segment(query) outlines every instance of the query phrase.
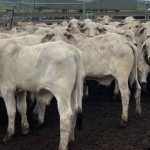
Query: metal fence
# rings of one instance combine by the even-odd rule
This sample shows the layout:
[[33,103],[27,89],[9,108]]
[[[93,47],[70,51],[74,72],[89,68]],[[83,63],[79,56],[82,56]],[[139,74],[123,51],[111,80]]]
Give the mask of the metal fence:
[[120,21],[124,19],[125,17],[129,16],[133,16],[135,19],[140,20],[143,22],[150,21],[150,12],[142,12],[144,13],[138,12],[110,12],[112,13],[108,12],[101,13],[103,12],[99,13],[95,13],[93,14],[93,18],[95,18],[95,19],[101,16],[103,16],[107,15],[111,17],[112,19],[112,21]]
[[13,23],[18,21],[21,20],[27,21],[40,22],[44,22],[48,24],[50,24],[54,22],[60,22],[64,20],[69,20],[73,18],[82,19],[80,20],[87,18],[94,19],[94,20],[100,17],[107,15],[111,17],[112,19],[112,21],[120,21],[124,19],[124,18],[128,16],[132,16],[136,19],[140,20],[143,22],[150,21],[150,12],[142,12],[144,13],[135,12],[137,13],[133,12],[87,12],[84,14],[83,12],[79,13],[80,12],[76,13],[14,13],[14,11],[8,11],[6,12],[1,12],[0,15],[0,26],[2,25],[9,29],[13,24]]
[[[83,19],[88,18],[92,19],[96,19],[102,16],[108,15],[108,16],[112,17],[112,21],[120,21],[126,17],[128,16],[132,16],[135,18],[140,20],[144,22],[150,20],[150,12],[142,12],[144,13],[138,12],[107,12],[87,11],[86,9],[86,5],[84,2],[76,3],[24,3],[23,1],[21,2],[8,2],[0,1],[0,4],[3,4],[2,3],[14,6],[16,4],[16,9],[21,11],[17,11],[14,9],[9,10],[5,12],[1,12],[0,15],[0,26],[2,25],[6,27],[7,28],[11,28],[11,27],[13,24],[13,22],[18,22],[16,21],[23,20],[37,22],[42,22],[49,23],[56,22],[60,22],[65,19],[66,20],[73,19],[71,18]],[[40,11],[39,8],[45,7],[45,9],[48,5],[52,9],[47,12]],[[28,12],[29,7],[27,8],[28,5],[32,6],[34,8],[33,11],[32,12]],[[72,9],[73,10],[69,11],[66,9],[71,7]],[[61,10],[62,8],[62,4],[65,9]],[[57,8],[57,10],[53,11],[51,10],[55,9]],[[74,8],[79,8],[76,10],[74,10]],[[37,8],[38,11],[34,11],[36,10],[35,8]],[[59,7],[60,9],[60,11],[58,11]]]

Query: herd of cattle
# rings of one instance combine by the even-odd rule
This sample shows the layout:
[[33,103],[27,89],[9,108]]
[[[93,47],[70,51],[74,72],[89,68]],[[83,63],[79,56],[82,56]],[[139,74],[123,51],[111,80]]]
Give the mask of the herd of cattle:
[[112,81],[115,81],[114,95],[118,95],[120,92],[122,103],[122,117],[121,124],[124,128],[128,120],[128,111],[131,88],[134,87],[135,89],[134,95],[136,103],[136,113],[140,115],[142,113],[141,106],[141,90],[146,88],[148,74],[150,67],[150,22],[141,23],[139,20],[136,20],[132,17],[127,17],[121,22],[111,22],[111,18],[105,16],[96,21],[86,19],[82,21],[75,19],[71,19],[69,22],[65,21],[59,24],[47,25],[43,23],[35,24],[31,22],[18,22],[16,27],[9,31],[4,30],[0,30],[0,93],[4,100],[6,106],[8,117],[8,126],[6,135],[4,141],[11,139],[15,132],[14,126],[15,122],[16,108],[21,115],[21,130],[22,134],[28,134],[29,130],[29,126],[26,113],[27,109],[26,98],[27,91],[29,91],[36,100],[36,105],[34,109],[37,119],[40,124],[44,123],[45,108],[51,101],[54,95],[57,101],[60,118],[60,139],[59,150],[68,150],[68,142],[74,141],[74,131],[77,116],[80,116],[77,120],[78,126],[81,122],[83,87],[85,80],[89,79],[96,80],[101,84],[107,86],[111,85]]

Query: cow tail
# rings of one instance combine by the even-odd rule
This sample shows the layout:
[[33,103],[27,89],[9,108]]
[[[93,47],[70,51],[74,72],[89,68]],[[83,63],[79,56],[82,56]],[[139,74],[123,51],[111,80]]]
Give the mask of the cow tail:
[[77,126],[79,130],[82,128],[82,104],[83,90],[83,86],[84,72],[83,61],[82,56],[80,50],[76,50],[74,51],[75,53],[76,69],[77,69],[76,78],[76,79],[72,95],[73,97],[74,102],[75,100],[75,109],[77,116]]
[[138,52],[137,48],[133,43],[129,42],[128,43],[128,44],[132,49],[134,57],[134,60],[131,72],[129,78],[129,83],[131,87],[138,82],[137,71],[137,69],[138,65],[137,67],[138,59]]

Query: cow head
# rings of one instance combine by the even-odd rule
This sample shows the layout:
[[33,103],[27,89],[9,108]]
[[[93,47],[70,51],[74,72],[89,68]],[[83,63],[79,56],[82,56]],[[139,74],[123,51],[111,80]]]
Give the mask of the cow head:
[[137,43],[135,39],[135,33],[131,30],[125,30],[125,36],[128,41],[131,42],[136,46],[137,46]]
[[140,38],[143,43],[148,37],[149,39],[150,35],[150,22],[148,22],[141,25],[143,26],[139,29],[137,34]]
[[106,30],[103,26],[103,25],[93,22],[89,23],[88,24],[84,26],[85,27],[80,29],[80,30],[83,34],[84,33],[89,37],[93,37],[100,34],[104,34],[106,31]]
[[98,19],[102,25],[108,25],[109,23],[112,19],[112,18],[108,16],[104,16],[99,18]]
[[96,29],[98,30],[99,34],[103,34],[107,32],[107,30],[102,26],[98,25]]
[[75,33],[80,33],[79,26],[79,20],[75,19],[71,19],[68,25],[68,27],[70,30],[70,32]]
[[127,24],[131,24],[135,22],[136,21],[137,21],[133,16],[129,16],[127,17],[122,21]]
[[145,60],[148,65],[150,66],[150,38],[146,39],[146,40],[142,46],[142,53]]
[[147,89],[147,78],[149,74],[149,67],[146,67],[141,65],[141,67],[139,64],[138,69],[138,79],[141,85],[143,91],[146,93],[148,92]]

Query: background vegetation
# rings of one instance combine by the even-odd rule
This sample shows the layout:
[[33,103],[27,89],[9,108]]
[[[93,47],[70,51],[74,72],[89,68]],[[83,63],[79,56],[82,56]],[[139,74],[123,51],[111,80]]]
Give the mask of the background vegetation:
[[[27,3],[42,2],[40,3],[44,2],[47,3],[51,2],[55,2],[55,0],[0,0],[0,11],[5,11],[7,9],[14,9],[16,13],[17,12],[23,12],[24,10],[30,12],[34,12],[34,6],[34,5],[26,6],[24,6],[21,4],[22,2]],[[137,10],[132,10],[133,11],[143,12],[147,10],[149,7],[150,9],[150,0],[147,0],[147,4],[145,1],[146,0],[138,0],[137,5]],[[43,5],[44,9],[44,12],[50,12],[54,10],[49,10],[49,8],[45,5]],[[14,2],[14,4],[9,4],[6,2]],[[39,6],[35,6],[36,7],[41,7]],[[126,11],[130,11],[130,10],[126,10]],[[63,0],[62,1],[63,3]]]

